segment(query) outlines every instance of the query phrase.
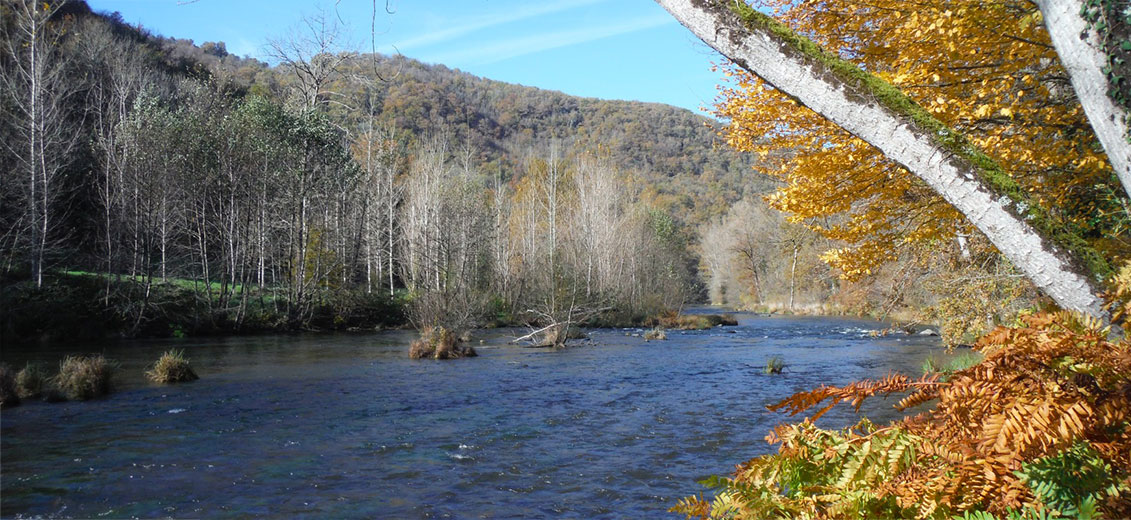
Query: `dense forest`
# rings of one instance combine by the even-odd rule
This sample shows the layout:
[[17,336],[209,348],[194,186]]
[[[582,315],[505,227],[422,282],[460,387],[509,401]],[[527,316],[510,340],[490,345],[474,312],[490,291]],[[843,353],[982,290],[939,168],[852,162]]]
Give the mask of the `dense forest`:
[[278,66],[230,55],[222,43],[167,39],[124,23],[118,15],[93,14],[84,2],[66,2],[44,9],[7,9],[4,14],[4,135],[0,249],[4,260],[5,336],[29,339],[49,330],[58,335],[155,335],[286,328],[339,328],[402,323],[459,327],[577,317],[633,319],[702,298],[694,249],[696,226],[723,214],[732,201],[770,189],[769,179],[750,174],[751,159],[721,146],[714,121],[678,108],[648,103],[595,100],[497,82],[399,57],[360,54],[333,46],[342,29],[334,19],[315,15],[303,21],[302,30],[271,44]]

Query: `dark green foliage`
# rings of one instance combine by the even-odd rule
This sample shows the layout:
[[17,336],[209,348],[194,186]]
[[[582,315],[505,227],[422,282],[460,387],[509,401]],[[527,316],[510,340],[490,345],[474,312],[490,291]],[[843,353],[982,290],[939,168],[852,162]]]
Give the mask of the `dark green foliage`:
[[1085,519],[1097,518],[1097,506],[1110,497],[1115,498],[1131,491],[1126,483],[1121,484],[1115,479],[1111,465],[1086,443],[1080,441],[1059,454],[1024,464],[1017,474],[1043,504],[1063,517]]
[[16,375],[9,365],[0,362],[0,408],[6,408],[19,405],[20,399],[16,383]]

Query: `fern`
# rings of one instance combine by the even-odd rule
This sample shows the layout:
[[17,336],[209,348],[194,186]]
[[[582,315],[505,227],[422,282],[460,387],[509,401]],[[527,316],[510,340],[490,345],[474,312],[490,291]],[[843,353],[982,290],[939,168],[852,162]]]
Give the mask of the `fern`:
[[[1131,517],[1131,347],[1127,340],[1112,344],[1102,324],[1066,312],[1026,316],[1019,328],[996,328],[975,346],[985,357],[979,364],[949,371],[943,381],[937,372],[916,380],[895,373],[877,381],[862,381],[842,387],[823,386],[812,391],[799,393],[769,408],[797,414],[816,408],[814,416],[798,424],[778,426],[766,439],[780,445],[777,453],[747,461],[732,478],[709,481],[719,490],[708,511],[701,501],[687,503],[680,511],[699,518],[874,518],[939,518],[1037,520],[1067,517]],[[910,391],[896,406],[902,409],[933,402],[933,408],[881,428],[865,420],[848,429],[836,431],[817,429],[811,421],[841,402],[858,406],[871,396]]]

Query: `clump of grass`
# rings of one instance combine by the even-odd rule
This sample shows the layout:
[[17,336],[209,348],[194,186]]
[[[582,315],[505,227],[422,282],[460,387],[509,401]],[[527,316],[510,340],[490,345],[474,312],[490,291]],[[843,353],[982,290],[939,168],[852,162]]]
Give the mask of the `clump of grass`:
[[0,408],[6,408],[19,405],[20,399],[17,390],[16,380],[14,371],[6,364],[0,364]]
[[60,371],[54,378],[55,386],[70,400],[87,400],[103,396],[111,392],[112,386],[112,378],[117,365],[106,359],[102,354],[86,356],[68,356],[60,363]]
[[978,352],[972,351],[957,355],[944,364],[932,356],[927,358],[923,363],[922,370],[924,375],[939,374],[943,375],[944,379],[952,374],[966,369],[979,363],[984,359],[984,355]]
[[706,330],[720,325],[727,326],[733,326],[737,325],[737,320],[733,315],[723,314],[702,314],[688,315],[678,314],[673,311],[669,311],[651,320],[656,326],[669,329],[688,330]]
[[644,339],[649,341],[654,340],[666,340],[667,336],[665,330],[661,327],[655,327],[644,334]]
[[781,374],[786,366],[784,359],[780,356],[773,356],[767,360],[766,364],[763,368],[763,373],[768,375],[773,374]]
[[173,349],[165,352],[157,361],[150,370],[146,371],[145,376],[153,382],[166,384],[173,383],[193,381],[200,378],[193,370],[182,350]]
[[421,330],[421,337],[411,343],[409,355],[411,359],[423,359],[427,358],[438,359],[454,359],[466,357],[474,357],[478,355],[472,347],[464,345],[459,336],[441,325],[436,327],[427,327]]
[[48,390],[50,377],[41,363],[35,363],[29,362],[17,373],[16,378],[17,390],[21,398],[36,398],[41,396]]

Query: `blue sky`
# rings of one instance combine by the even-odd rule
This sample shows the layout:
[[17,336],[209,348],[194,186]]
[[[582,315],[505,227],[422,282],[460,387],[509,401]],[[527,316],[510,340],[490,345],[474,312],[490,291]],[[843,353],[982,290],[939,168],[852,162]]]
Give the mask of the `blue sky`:
[[[439,63],[488,78],[590,97],[636,100],[667,103],[697,111],[713,101],[722,74],[710,71],[712,64],[723,60],[651,0],[388,0],[392,15],[385,12],[385,0],[379,0],[376,21],[376,43],[379,53],[399,53],[430,63]],[[225,41],[229,52],[262,58],[266,40],[284,35],[305,14],[322,9],[344,21],[350,29],[354,48],[367,51],[371,46],[372,0],[115,0],[87,0],[95,11],[120,12],[125,20],[166,36],[192,39],[198,44],[208,41]]]

